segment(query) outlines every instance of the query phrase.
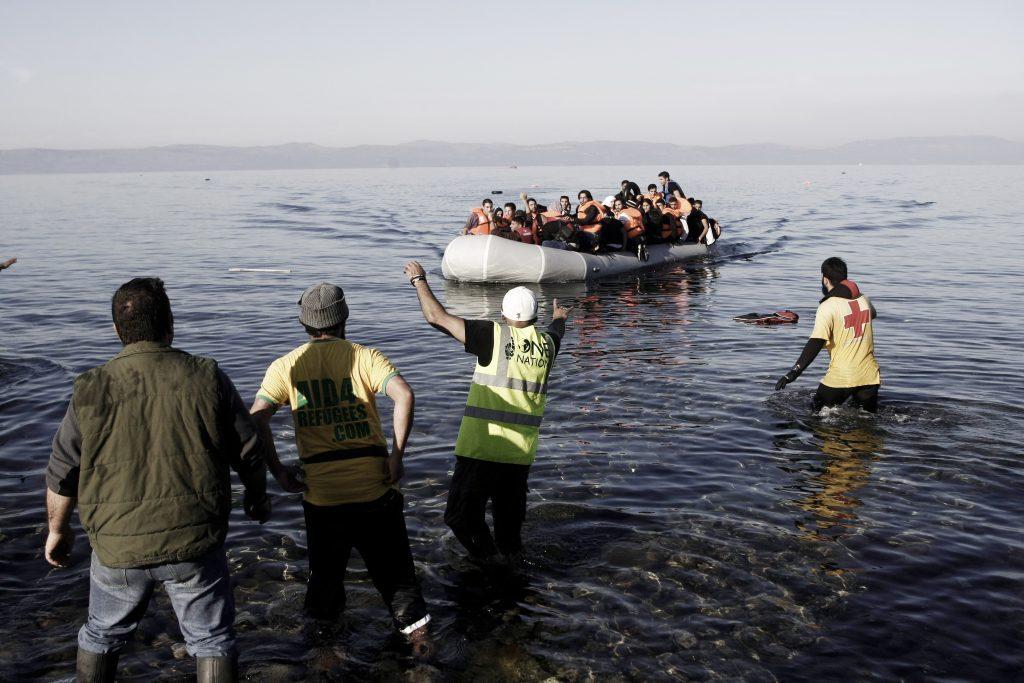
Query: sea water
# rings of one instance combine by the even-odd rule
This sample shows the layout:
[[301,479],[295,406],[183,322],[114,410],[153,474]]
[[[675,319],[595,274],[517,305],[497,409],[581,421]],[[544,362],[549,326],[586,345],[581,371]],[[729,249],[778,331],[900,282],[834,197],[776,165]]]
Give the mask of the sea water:
[[[443,520],[454,443],[474,361],[457,343],[426,325],[402,268],[410,258],[423,262],[433,289],[454,314],[496,319],[505,287],[448,283],[439,277],[442,249],[483,197],[518,203],[521,189],[552,207],[560,194],[612,194],[623,177],[649,183],[661,168],[476,168],[0,176],[0,258],[19,257],[0,282],[0,679],[51,679],[72,675],[77,630],[87,615],[88,543],[80,533],[70,569],[50,569],[41,556],[46,533],[43,476],[53,435],[67,406],[74,376],[118,353],[108,305],[115,288],[133,276],[159,276],[166,282],[176,318],[175,346],[217,359],[249,402],[269,362],[305,341],[295,304],[304,287],[324,279],[344,287],[351,311],[348,337],[389,355],[416,391],[417,403],[403,486],[412,545],[439,648],[433,663],[416,664],[390,635],[390,619],[358,558],[348,568],[348,611],[334,639],[314,644],[306,636],[300,610],[308,568],[300,501],[270,482],[274,518],[262,527],[233,511],[227,550],[236,583],[242,673],[256,680],[296,680],[310,677],[558,680],[1009,680],[1024,677],[1024,517],[1020,343],[1022,167],[678,167],[672,173],[726,229],[709,258],[612,280],[536,287],[546,323],[553,299],[575,307],[553,372],[538,458],[531,471],[523,569],[518,576],[485,575],[468,563]],[[776,394],[773,383],[793,364],[809,333],[820,292],[819,264],[836,254],[879,311],[874,333],[883,382],[878,416],[842,408],[811,415],[809,399],[828,362],[824,352],[800,380]],[[175,678],[193,671],[166,597],[160,590],[121,669],[129,679]],[[735,314],[796,310],[800,324],[763,328],[733,323]],[[285,410],[273,421],[284,460],[297,458],[289,415]],[[230,273],[229,268],[283,268],[291,273]],[[390,403],[382,398],[384,421],[390,429]]]

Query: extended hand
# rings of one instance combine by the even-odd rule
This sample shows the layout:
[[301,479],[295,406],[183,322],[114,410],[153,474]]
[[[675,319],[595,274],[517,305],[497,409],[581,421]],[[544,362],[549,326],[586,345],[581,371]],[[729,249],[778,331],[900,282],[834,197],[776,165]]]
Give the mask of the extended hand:
[[74,532],[70,527],[65,530],[57,532],[51,530],[48,535],[45,546],[44,555],[47,562],[56,567],[67,567],[74,541]]
[[553,319],[567,319],[569,315],[574,308],[574,306],[564,307],[559,305],[557,298],[553,300],[553,310],[552,315]]
[[269,498],[265,492],[254,496],[246,490],[243,500],[243,506],[245,514],[251,519],[262,524],[269,520],[271,512],[271,503]]
[[782,390],[787,384],[793,382],[799,375],[793,370],[791,370],[788,372],[778,380],[775,386],[775,390],[778,391]]
[[410,261],[405,265],[404,272],[407,278],[412,278],[418,276],[425,276],[425,272],[422,266],[417,261]]

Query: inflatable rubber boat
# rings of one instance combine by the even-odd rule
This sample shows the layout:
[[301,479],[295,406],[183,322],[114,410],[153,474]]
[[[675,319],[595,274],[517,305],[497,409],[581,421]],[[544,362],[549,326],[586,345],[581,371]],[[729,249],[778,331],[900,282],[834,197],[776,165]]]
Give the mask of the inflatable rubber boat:
[[640,261],[633,252],[589,254],[526,244],[492,235],[464,235],[456,238],[446,246],[442,262],[442,274],[447,279],[465,282],[503,282],[507,283],[530,282],[544,283],[582,281],[611,276],[682,261],[706,255],[709,251],[707,245],[690,243],[652,245],[648,247],[648,262]]

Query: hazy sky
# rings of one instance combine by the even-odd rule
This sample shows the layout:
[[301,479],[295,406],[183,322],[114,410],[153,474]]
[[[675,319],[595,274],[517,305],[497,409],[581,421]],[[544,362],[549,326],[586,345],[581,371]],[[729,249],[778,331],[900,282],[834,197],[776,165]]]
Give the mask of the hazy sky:
[[822,146],[866,138],[914,135],[979,134],[1024,139],[1024,1],[760,2],[470,2],[216,1],[0,0],[0,148],[45,147],[74,148],[129,147],[186,143],[249,145],[307,142],[336,146],[429,139],[462,142],[546,143],[568,140],[636,140],[715,145],[767,142]]

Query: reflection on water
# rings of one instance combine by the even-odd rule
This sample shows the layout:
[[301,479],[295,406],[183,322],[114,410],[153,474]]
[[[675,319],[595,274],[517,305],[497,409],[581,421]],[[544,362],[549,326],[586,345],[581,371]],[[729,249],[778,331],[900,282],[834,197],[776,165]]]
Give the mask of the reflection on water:
[[[652,169],[401,169],[219,174],[209,182],[190,174],[0,177],[0,225],[19,227],[3,239],[20,263],[0,280],[0,632],[0,680],[69,677],[87,598],[87,547],[81,535],[70,570],[50,570],[43,560],[42,471],[75,375],[118,352],[109,324],[109,296],[120,283],[141,273],[163,276],[175,307],[177,343],[190,352],[217,358],[247,399],[255,393],[267,364],[303,341],[294,303],[308,285],[324,279],[343,285],[352,312],[349,337],[387,353],[417,392],[417,411],[403,482],[410,536],[439,648],[433,663],[417,664],[392,637],[390,619],[357,556],[348,570],[348,608],[334,635],[312,640],[301,615],[308,555],[299,499],[270,486],[275,516],[265,527],[246,521],[236,505],[227,544],[235,582],[242,671],[250,680],[757,680],[1022,680],[1024,540],[1019,436],[1024,418],[1011,377],[1024,375],[1015,320],[1005,314],[1024,255],[1017,223],[1023,168],[997,168],[740,168],[687,168],[688,181],[729,228],[709,258],[609,281],[536,286],[546,324],[554,297],[576,307],[552,376],[537,462],[531,469],[523,567],[517,575],[487,574],[469,565],[443,522],[453,445],[475,362],[459,345],[426,325],[401,267],[411,258],[426,265],[434,291],[459,316],[497,319],[506,287],[441,282],[440,253],[483,188],[503,188],[510,197],[531,186],[549,206],[565,188],[584,186],[608,195],[622,177],[647,177]],[[825,357],[782,393],[771,390],[806,340],[817,299],[818,263],[841,254],[880,312],[875,343],[885,382],[875,418],[846,410],[814,417],[808,406]],[[181,679],[194,671],[165,595],[160,592],[121,668],[125,680]],[[801,314],[799,325],[760,328],[733,323],[734,315],[787,308]],[[976,230],[987,235],[985,258],[960,260],[948,247]],[[283,460],[297,458],[287,414],[273,422]],[[235,266],[291,269],[291,274],[228,273]],[[415,216],[394,192],[416,198]]]
[[[852,426],[841,426],[819,421],[811,423],[814,434],[820,441],[821,457],[818,463],[794,462],[790,471],[801,479],[791,489],[804,495],[795,501],[796,505],[810,514],[808,518],[796,521],[796,526],[808,539],[823,540],[837,540],[848,534],[858,532],[857,508],[862,504],[856,493],[868,483],[871,463],[883,453],[884,439],[876,424],[859,424]],[[858,422],[874,422],[873,418],[858,417]]]

